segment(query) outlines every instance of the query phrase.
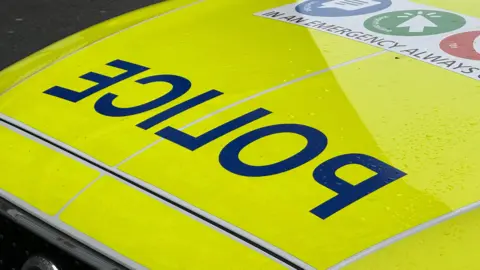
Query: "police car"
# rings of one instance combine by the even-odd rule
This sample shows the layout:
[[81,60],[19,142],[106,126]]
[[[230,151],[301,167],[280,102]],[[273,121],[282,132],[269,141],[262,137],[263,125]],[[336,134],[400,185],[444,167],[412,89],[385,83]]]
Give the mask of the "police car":
[[480,144],[480,6],[473,0],[266,0],[262,1],[170,0],[118,17],[66,38],[0,72],[0,212],[2,219],[0,230],[0,266],[5,269],[417,269],[477,269],[480,260],[474,251],[479,243]]

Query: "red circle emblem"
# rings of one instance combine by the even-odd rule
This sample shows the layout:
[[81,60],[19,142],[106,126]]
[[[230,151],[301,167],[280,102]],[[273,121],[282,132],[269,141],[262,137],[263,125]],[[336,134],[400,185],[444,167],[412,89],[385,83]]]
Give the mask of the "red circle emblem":
[[472,31],[470,32],[460,33],[448,37],[441,41],[440,46],[441,49],[450,55],[466,59],[475,60],[480,60],[480,31]]

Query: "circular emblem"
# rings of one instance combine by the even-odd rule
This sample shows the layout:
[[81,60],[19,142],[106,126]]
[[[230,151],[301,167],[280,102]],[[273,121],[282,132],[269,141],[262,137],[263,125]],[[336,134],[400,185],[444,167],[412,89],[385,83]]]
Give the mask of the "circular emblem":
[[406,10],[402,11],[398,11],[385,13],[374,16],[365,21],[364,26],[371,31],[387,35],[404,36],[424,36],[444,33],[456,30],[462,27],[466,24],[466,20],[462,16],[447,12],[432,10]]
[[440,48],[447,53],[453,56],[471,60],[480,60],[480,31],[471,31],[469,32],[461,33],[450,36],[444,39],[440,44]]
[[309,0],[296,6],[296,11],[300,13],[313,16],[330,17],[342,17],[359,15],[371,13],[382,10],[388,7],[392,4],[391,0]]

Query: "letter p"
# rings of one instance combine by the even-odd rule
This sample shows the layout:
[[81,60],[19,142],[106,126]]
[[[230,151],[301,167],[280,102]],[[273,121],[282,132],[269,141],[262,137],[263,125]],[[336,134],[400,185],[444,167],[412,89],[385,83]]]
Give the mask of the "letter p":
[[[332,158],[319,165],[313,172],[313,177],[317,182],[338,194],[334,197],[311,210],[310,212],[323,219],[326,219],[335,213],[367,195],[400,178],[407,174],[377,159],[367,155],[361,154],[347,154]],[[353,185],[337,177],[335,173],[340,168],[350,164],[357,164],[376,172],[376,175],[369,178],[356,185]]]

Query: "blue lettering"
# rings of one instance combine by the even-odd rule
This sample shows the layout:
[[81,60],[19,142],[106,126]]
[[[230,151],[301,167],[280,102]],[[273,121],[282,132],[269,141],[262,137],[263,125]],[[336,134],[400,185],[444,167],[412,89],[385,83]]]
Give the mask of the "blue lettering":
[[98,100],[95,105],[95,110],[99,113],[108,116],[119,117],[132,115],[141,113],[155,108],[165,104],[179,97],[185,93],[190,89],[191,85],[190,81],[186,78],[175,75],[154,75],[156,76],[151,76],[137,80],[138,83],[143,84],[147,84],[155,82],[165,82],[172,85],[172,89],[164,95],[156,99],[143,104],[127,108],[119,108],[112,104],[117,95],[111,93],[107,93]]
[[270,111],[260,108],[255,110],[230,121],[207,132],[197,137],[194,137],[171,127],[167,127],[161,130],[156,133],[157,135],[173,142],[188,149],[193,151],[218,138],[232,131],[250,123],[263,117],[271,113]]
[[120,60],[115,60],[107,64],[107,65],[121,69],[125,70],[127,71],[123,73],[114,77],[110,77],[100,74],[94,72],[90,72],[80,76],[80,78],[94,82],[98,83],[97,84],[81,92],[76,91],[58,86],[55,86],[43,92],[46,94],[64,99],[75,103],[97,92],[121,81],[129,78],[133,76],[149,69],[149,68],[124,61]]
[[[321,131],[308,126],[297,124],[277,124],[256,129],[240,136],[229,143],[222,149],[219,155],[219,161],[222,167],[234,174],[250,177],[268,176],[282,173],[296,168],[312,160],[324,151],[328,143],[328,139]],[[334,197],[314,208],[310,212],[322,219],[326,219],[351,204],[406,175],[407,174],[373,157],[363,154],[345,154],[326,161],[316,167],[313,173],[313,178],[321,185],[337,193]],[[191,88],[191,81],[181,76],[167,74],[150,76],[137,80],[138,84],[147,84],[157,82],[163,82],[171,85],[170,91],[155,99],[139,105],[123,108],[113,105],[114,100],[119,96],[112,93],[108,93],[99,98],[95,104],[95,110],[102,115],[116,117],[129,116],[145,112],[156,108],[174,100],[183,95]],[[283,160],[273,164],[256,166],[244,163],[239,157],[241,151],[250,144],[262,138],[279,133],[290,133],[299,135],[307,140],[307,145],[297,153]],[[196,137],[190,135],[172,127],[167,127],[154,134],[193,151],[225,135],[230,132],[266,116],[272,113],[264,108],[259,108],[236,118]],[[143,66],[117,59],[106,65],[126,71],[112,78],[92,71],[79,77],[97,84],[80,92],[58,86],[48,89],[43,93],[75,103],[108,87],[149,69]],[[223,94],[222,92],[213,89],[178,104],[155,115],[136,125],[146,130],[189,109],[197,106]],[[351,184],[335,175],[337,170],[351,164],[361,165],[377,174],[355,185]]]
[[215,90],[211,90],[181,103],[158,114],[150,118],[145,120],[137,125],[139,127],[143,129],[148,129],[178,114],[187,110],[203,103],[207,101],[223,94],[222,92]]
[[[335,192],[339,194],[310,211],[320,218],[325,219],[347,206],[371,193],[392,182],[406,175],[407,174],[379,160],[367,155],[361,154],[347,154],[332,158],[319,165],[314,171],[313,176],[317,182]],[[338,169],[349,164],[354,164],[361,165],[377,173],[377,174],[356,185],[352,185],[336,176],[335,173]]]
[[[266,126],[247,133],[239,137],[231,142],[226,146],[222,150],[219,157],[220,164],[226,169],[231,172],[239,175],[255,177],[273,175],[288,171],[300,166],[318,156],[327,146],[327,137],[321,132],[311,127],[298,124],[280,124],[278,125]],[[261,166],[255,166],[246,164],[239,159],[239,155],[240,151],[253,142],[264,137],[279,133],[293,133],[304,137],[307,141],[307,145],[298,153],[282,161],[273,164]]]

